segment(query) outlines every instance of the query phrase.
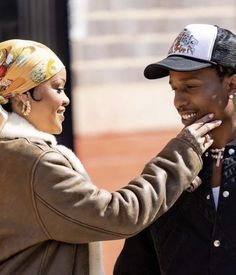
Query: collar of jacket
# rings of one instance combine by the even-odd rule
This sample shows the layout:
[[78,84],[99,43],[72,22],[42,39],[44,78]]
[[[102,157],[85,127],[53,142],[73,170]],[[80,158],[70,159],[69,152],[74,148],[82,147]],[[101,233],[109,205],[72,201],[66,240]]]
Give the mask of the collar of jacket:
[[66,146],[57,144],[56,138],[52,135],[38,130],[24,118],[13,112],[8,114],[8,118],[0,134],[1,139],[2,138],[13,139],[22,137],[24,138],[28,138],[39,139],[43,140],[50,145],[50,146],[58,151],[67,158],[72,165],[74,169],[75,170],[82,174],[86,179],[90,179],[87,173],[82,164],[75,154],[68,148]]
[[8,114],[8,118],[6,123],[3,128],[1,133],[0,134],[1,138],[9,138],[11,139],[23,137],[41,139],[48,143],[52,145],[57,145],[57,143],[56,138],[52,135],[38,130],[24,118],[13,112]]

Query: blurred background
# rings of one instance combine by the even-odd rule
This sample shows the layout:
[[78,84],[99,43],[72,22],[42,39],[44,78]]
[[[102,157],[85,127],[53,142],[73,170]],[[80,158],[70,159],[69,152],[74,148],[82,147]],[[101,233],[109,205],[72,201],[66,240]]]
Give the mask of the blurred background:
[[[192,23],[205,23],[216,24],[236,32],[236,7],[235,0],[144,0],[128,0],[122,1],[108,0],[0,0],[0,41],[15,38],[31,39],[44,43],[50,47],[60,56],[67,68],[68,72],[67,93],[71,99],[71,105],[66,114],[63,133],[59,138],[60,142],[75,150],[77,154],[84,164],[94,183],[101,187],[113,191],[125,185],[134,177],[140,173],[145,163],[160,151],[163,146],[174,136],[181,127],[179,118],[173,106],[173,94],[168,85],[168,78],[150,81],[143,78],[143,70],[146,65],[164,58],[177,34],[182,30],[185,25]],[[123,245],[123,241],[110,241],[103,243],[103,253],[106,275],[111,275],[114,263]]]

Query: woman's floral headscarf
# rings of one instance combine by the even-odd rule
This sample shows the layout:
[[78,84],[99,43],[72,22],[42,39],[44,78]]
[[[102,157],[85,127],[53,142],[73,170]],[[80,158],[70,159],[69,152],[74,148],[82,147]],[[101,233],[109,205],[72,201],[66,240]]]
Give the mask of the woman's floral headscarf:
[[8,40],[0,43],[0,104],[4,104],[7,103],[9,98],[13,97],[18,94],[21,94],[47,80],[59,72],[64,66],[63,64],[53,51],[44,45],[40,43],[34,41],[26,40],[14,39],[12,40]]

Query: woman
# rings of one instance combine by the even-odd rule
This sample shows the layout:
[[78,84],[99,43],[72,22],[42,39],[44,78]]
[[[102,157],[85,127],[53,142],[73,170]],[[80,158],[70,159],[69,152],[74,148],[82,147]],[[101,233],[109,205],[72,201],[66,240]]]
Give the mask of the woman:
[[183,190],[199,185],[199,180],[195,178],[201,168],[201,160],[200,155],[211,145],[212,141],[206,133],[219,125],[221,121],[207,122],[213,119],[211,115],[205,117],[183,131],[164,148],[161,153],[146,165],[141,175],[119,190],[112,193],[98,188],[92,183],[80,162],[70,150],[57,144],[53,134],[61,134],[65,110],[70,101],[64,92],[66,80],[66,71],[64,66],[56,55],[44,45],[32,41],[18,40],[11,40],[0,43],[0,72],[1,76],[0,85],[1,102],[8,113],[8,119],[1,132],[0,149],[0,164],[1,168],[0,181],[0,192],[1,196],[0,205],[0,242],[1,246],[0,259],[0,274],[102,274],[96,249],[95,241],[125,238],[133,235],[147,226],[159,216],[171,207]]

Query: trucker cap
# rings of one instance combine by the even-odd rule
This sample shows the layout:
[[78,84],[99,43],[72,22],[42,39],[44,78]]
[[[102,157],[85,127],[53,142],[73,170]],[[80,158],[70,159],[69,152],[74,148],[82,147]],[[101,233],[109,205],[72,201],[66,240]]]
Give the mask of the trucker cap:
[[219,65],[230,68],[236,69],[236,35],[226,29],[221,28],[215,25],[203,24],[189,24],[180,33],[174,41],[170,49],[166,58],[156,63],[151,64],[146,67],[144,71],[144,76],[149,79],[155,79],[164,77],[169,75],[169,70],[187,72],[201,69],[209,67],[213,65]]

